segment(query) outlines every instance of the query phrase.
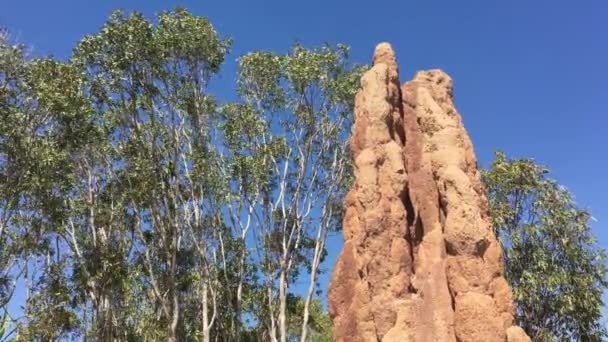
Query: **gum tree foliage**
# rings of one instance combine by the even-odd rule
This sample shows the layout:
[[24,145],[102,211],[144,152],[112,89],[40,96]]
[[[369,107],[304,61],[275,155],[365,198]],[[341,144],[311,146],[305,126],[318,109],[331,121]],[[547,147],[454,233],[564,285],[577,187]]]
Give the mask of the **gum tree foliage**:
[[[352,105],[361,69],[348,65],[348,48],[341,46],[309,50],[297,45],[287,54],[251,53],[239,60],[238,86],[241,102],[219,106],[208,90],[209,83],[219,71],[231,42],[221,37],[207,20],[181,9],[159,14],[154,22],[138,14],[113,13],[99,32],[82,39],[66,63],[47,58],[29,60],[21,46],[8,44],[4,36],[0,47],[1,173],[0,289],[3,339],[22,341],[49,341],[76,338],[100,341],[211,341],[308,340],[331,339],[331,324],[316,298],[327,233],[339,227],[341,198],[350,174],[346,144]],[[24,304],[18,318],[4,315],[6,303],[12,299]],[[25,299],[10,296],[18,281],[25,285]],[[309,283],[303,297],[292,293],[296,281]]]
[[559,184],[548,178],[548,170],[529,159],[509,159],[499,151],[490,169],[483,174],[495,227],[505,252],[506,274],[511,285],[516,303],[516,318],[520,326],[536,341],[561,341],[566,340],[589,341],[599,341],[606,337],[606,331],[602,323],[602,295],[607,286],[606,277],[606,253],[597,246],[589,226],[590,214],[585,210],[577,207],[571,194]]
[[265,291],[259,304],[264,315],[256,318],[267,327],[265,339],[284,342],[289,338],[288,321],[292,319],[288,309],[290,285],[302,280],[301,274],[309,274],[308,289],[303,299],[300,339],[306,341],[309,330],[309,317],[320,265],[325,255],[325,243],[328,232],[341,226],[341,202],[350,174],[349,158],[346,142],[352,119],[353,101],[362,69],[347,64],[348,48],[341,45],[309,50],[296,44],[287,55],[259,52],[247,54],[239,59],[238,86],[241,102],[224,106],[222,112],[225,118],[224,128],[232,179],[235,219],[244,215],[253,227],[253,239],[256,245],[256,257],[263,279]]
[[24,102],[26,100],[22,90],[25,86],[22,81],[25,69],[24,47],[19,45],[11,45],[9,34],[3,29],[0,33],[0,113],[2,117],[0,121],[0,175],[2,179],[0,186],[1,195],[0,210],[0,246],[4,247],[0,249],[0,309],[4,310],[5,306],[11,298],[14,290],[14,284],[11,278],[11,272],[15,269],[17,261],[19,239],[13,218],[18,212],[18,204],[24,188],[22,178],[17,171],[21,165],[15,156],[23,153],[22,144],[22,132],[10,122],[21,120],[22,122],[28,120],[23,108],[27,106]]
[[70,292],[63,276],[63,270],[66,264],[65,256],[58,253],[56,246],[59,238],[56,234],[57,222],[61,221],[62,206],[61,193],[70,184],[68,154],[71,144],[79,144],[78,136],[68,131],[66,122],[78,123],[79,119],[74,118],[72,109],[81,109],[82,102],[79,98],[78,75],[69,66],[46,59],[27,59],[24,47],[10,42],[9,36],[5,33],[0,38],[0,153],[0,212],[0,279],[0,310],[4,310],[6,305],[13,295],[19,281],[23,281],[25,295],[22,315],[14,317],[7,315],[8,326],[3,333],[7,339],[18,330],[22,340],[53,339],[73,331],[77,323],[70,301]]
[[[208,129],[212,127],[215,101],[207,92],[208,81],[219,70],[231,41],[220,38],[207,19],[179,10],[160,14],[156,25],[137,13],[127,16],[119,12],[114,13],[99,33],[82,40],[74,52],[72,63],[82,70],[86,84],[84,90],[92,105],[95,124],[103,134],[102,141],[76,157],[80,170],[78,198],[73,199],[70,205],[79,215],[68,222],[71,247],[75,253],[79,272],[95,312],[92,323],[98,337],[117,338],[125,333],[170,341],[184,340],[200,335],[207,342],[210,337],[210,329],[218,315],[219,275],[215,266],[219,262],[218,243],[224,230],[218,210],[223,196],[222,180],[213,173],[216,161]],[[133,290],[138,301],[144,300],[144,310],[126,310],[132,303]],[[185,322],[185,309],[193,309],[192,322]],[[131,325],[132,330],[124,329],[123,324]],[[127,312],[135,317],[123,317]]]

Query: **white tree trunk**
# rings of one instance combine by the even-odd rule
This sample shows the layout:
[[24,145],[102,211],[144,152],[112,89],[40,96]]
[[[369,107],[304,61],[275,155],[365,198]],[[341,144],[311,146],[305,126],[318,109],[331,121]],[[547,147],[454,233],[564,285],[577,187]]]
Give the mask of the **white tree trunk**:
[[285,272],[284,267],[282,267],[280,276],[279,291],[279,299],[280,303],[279,314],[279,319],[280,341],[283,342],[287,342],[286,315],[286,276]]
[[210,327],[209,322],[208,299],[208,286],[206,281],[203,282],[202,298],[203,312],[202,311],[203,319],[203,342],[209,342],[210,340]]

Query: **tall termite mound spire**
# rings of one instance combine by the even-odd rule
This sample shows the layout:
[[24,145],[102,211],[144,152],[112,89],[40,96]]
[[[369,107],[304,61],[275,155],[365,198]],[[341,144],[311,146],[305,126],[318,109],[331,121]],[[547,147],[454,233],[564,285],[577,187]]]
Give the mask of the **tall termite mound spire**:
[[355,122],[350,143],[355,167],[355,183],[345,200],[344,235],[345,243],[335,268],[329,290],[329,309],[335,324],[336,341],[530,341],[524,332],[513,324],[513,306],[510,289],[504,277],[501,248],[494,235],[472,145],[452,101],[452,82],[448,75],[438,70],[418,73],[413,81],[399,87],[398,69],[393,51],[389,44],[383,43],[376,48],[372,68],[363,75],[355,103]]
[[332,314],[335,318],[336,330],[340,332],[337,338],[347,341],[374,341],[392,328],[397,315],[397,302],[407,294],[412,268],[410,244],[407,240],[406,209],[404,205],[406,178],[403,151],[403,129],[400,90],[397,66],[390,44],[382,44],[377,47],[374,59],[374,66],[361,78],[361,89],[355,99],[355,124],[352,131],[351,150],[355,166],[356,184],[346,197],[344,227],[345,245],[335,270],[329,296]]

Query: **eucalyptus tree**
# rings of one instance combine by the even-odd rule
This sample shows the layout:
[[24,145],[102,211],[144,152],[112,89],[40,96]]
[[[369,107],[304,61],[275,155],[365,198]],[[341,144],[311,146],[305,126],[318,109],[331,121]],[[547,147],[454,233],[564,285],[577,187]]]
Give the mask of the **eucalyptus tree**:
[[[218,262],[216,241],[222,228],[219,211],[222,181],[215,177],[213,139],[208,132],[213,118],[215,101],[207,92],[208,81],[219,70],[231,41],[220,38],[206,18],[193,16],[183,9],[158,15],[158,23],[154,24],[137,13],[127,16],[119,12],[113,14],[100,32],[81,41],[74,54],[72,61],[83,70],[87,81],[87,91],[107,141],[103,164],[109,179],[101,183],[98,196],[105,196],[103,205],[94,209],[105,217],[101,224],[91,221],[86,229],[99,232],[104,240],[110,233],[113,212],[124,223],[115,229],[123,246],[120,259],[132,258],[137,281],[144,296],[158,304],[161,311],[139,322],[162,322],[163,332],[154,338],[175,341],[179,338],[185,284],[193,282],[198,295],[199,321],[196,331],[188,334],[200,334],[208,342],[210,330],[217,316],[217,275],[212,266]],[[109,194],[103,195],[104,189],[109,189]]]
[[19,171],[20,167],[18,155],[22,153],[21,132],[22,125],[14,125],[15,121],[19,120],[23,122],[27,120],[26,110],[28,106],[24,92],[25,54],[23,46],[19,45],[12,45],[8,31],[2,30],[0,34],[0,113],[1,117],[0,124],[0,175],[2,179],[0,186],[0,247],[0,299],[0,310],[4,311],[8,302],[12,297],[14,289],[14,282],[18,277],[12,274],[17,267],[19,250],[18,245],[18,233],[14,231],[13,220],[18,212],[18,203],[24,189],[23,180]]
[[[66,264],[66,257],[58,252],[57,218],[62,215],[62,194],[70,182],[68,156],[63,147],[71,142],[79,143],[63,124],[73,118],[73,108],[79,108],[78,85],[68,74],[63,75],[62,69],[68,67],[45,59],[28,59],[23,46],[9,43],[8,35],[4,34],[0,36],[0,124],[0,172],[2,180],[0,184],[1,221],[0,234],[0,267],[4,297],[0,304],[2,308],[10,298],[16,282],[23,281],[25,287],[23,311],[19,317],[12,317],[11,331],[5,334],[7,338],[13,338],[16,330],[26,340],[40,337],[59,336],[72,330],[77,324],[67,293],[62,271]],[[41,319],[40,312],[55,319]]]
[[0,176],[2,180],[0,184],[0,312],[2,316],[0,341],[5,341],[17,327],[16,321],[8,314],[8,304],[13,297],[17,282],[27,270],[27,265],[20,260],[24,246],[19,242],[24,233],[23,225],[19,224],[19,204],[23,196],[27,191],[26,181],[19,170],[25,166],[22,158],[17,157],[23,153],[24,126],[31,118],[28,114],[30,105],[27,100],[26,87],[24,80],[26,65],[24,46],[16,44],[11,44],[10,36],[7,30],[0,30]]
[[310,50],[296,44],[287,55],[264,52],[253,52],[239,59],[238,83],[241,102],[225,106],[223,110],[225,118],[224,129],[232,178],[231,187],[238,198],[234,218],[247,217],[246,223],[241,229],[244,240],[249,228],[256,247],[256,260],[264,277],[266,307],[260,321],[265,324],[267,339],[285,341],[288,337],[288,296],[290,287],[303,271],[310,274],[309,285],[305,295],[302,313],[301,340],[307,340],[309,310],[317,284],[319,267],[325,255],[325,243],[328,232],[340,226],[340,203],[350,175],[350,163],[346,144],[348,131],[351,125],[353,102],[362,68],[348,65],[348,47],[339,45]]
[[[207,86],[223,62],[231,41],[221,38],[207,20],[180,9],[160,14],[153,23],[140,14],[114,13],[97,33],[82,39],[67,63],[48,58],[25,60],[23,48],[1,41],[0,54],[1,157],[1,200],[0,263],[6,297],[22,271],[27,290],[23,320],[18,321],[18,340],[56,340],[71,335],[94,340],[272,340],[329,338],[327,323],[314,296],[328,232],[339,226],[341,198],[351,171],[346,146],[354,95],[361,69],[348,65],[348,48],[340,46],[309,50],[297,45],[286,55],[257,52],[240,58],[238,80],[241,102],[218,107]],[[311,274],[303,298],[297,297],[291,285],[305,273]]]
[[56,79],[65,83],[50,84],[50,89],[60,89],[65,93],[67,89],[73,89],[73,95],[71,100],[62,99],[63,103],[70,106],[71,116],[57,125],[66,133],[61,149],[67,156],[70,167],[69,174],[69,186],[62,192],[63,214],[55,219],[57,226],[56,232],[62,239],[64,252],[69,254],[69,279],[74,288],[72,295],[77,299],[82,316],[83,335],[91,334],[104,341],[128,333],[126,318],[123,313],[129,289],[132,285],[132,280],[129,276],[129,256],[133,247],[133,232],[124,224],[128,222],[124,203],[116,179],[115,159],[110,142],[106,136],[106,123],[97,115],[85,89],[87,82],[79,65],[73,63],[64,65],[48,60],[48,68],[56,68],[54,75],[62,75]]
[[577,206],[570,192],[556,182],[548,178],[548,170],[529,159],[507,159],[504,153],[498,152],[490,170],[484,173],[484,180],[488,193],[494,226],[505,251],[506,275],[513,289],[518,324],[536,341],[600,341],[607,337],[606,330],[602,322],[602,295],[608,284],[606,278],[606,252],[598,247],[590,228],[590,213]]
[[[11,274],[12,282],[17,282],[22,273],[25,290],[22,316],[14,320],[15,335],[7,333],[6,337],[21,340],[54,339],[69,333],[87,334],[87,302],[80,295],[90,296],[95,303],[96,315],[101,317],[109,308],[102,312],[99,308],[107,306],[108,298],[117,298],[120,292],[110,288],[107,280],[120,274],[117,267],[98,245],[96,233],[105,233],[94,228],[105,224],[114,213],[98,204],[108,202],[100,190],[108,181],[107,177],[102,179],[103,170],[95,158],[107,158],[103,153],[103,132],[96,125],[91,106],[83,91],[84,80],[78,67],[69,63],[62,63],[49,58],[25,59],[23,46],[9,45],[4,39],[1,44],[2,72],[2,160],[3,176],[2,180],[5,224],[1,234],[2,252],[9,252],[20,268]],[[98,335],[103,339],[107,326],[95,321]],[[117,246],[113,245],[105,248],[106,252]],[[109,317],[102,322],[111,322]]]

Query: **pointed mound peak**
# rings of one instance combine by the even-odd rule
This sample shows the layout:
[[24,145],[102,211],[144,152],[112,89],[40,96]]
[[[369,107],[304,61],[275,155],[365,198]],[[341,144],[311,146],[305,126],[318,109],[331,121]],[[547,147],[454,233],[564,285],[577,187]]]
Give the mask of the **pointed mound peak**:
[[432,70],[421,71],[417,72],[415,76],[414,81],[421,81],[430,82],[438,84],[447,84],[452,85],[452,79],[447,73],[440,69],[430,69]]
[[433,70],[421,71],[417,72],[415,76],[413,81],[420,84],[425,86],[427,88],[431,89],[437,93],[446,96],[446,94],[450,100],[452,98],[453,90],[453,82],[451,77],[441,69],[431,69]]
[[377,45],[375,49],[373,60],[373,65],[381,64],[385,64],[390,67],[396,67],[396,59],[394,51],[391,45],[386,42],[384,42]]

